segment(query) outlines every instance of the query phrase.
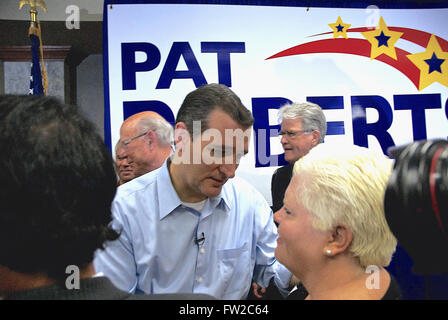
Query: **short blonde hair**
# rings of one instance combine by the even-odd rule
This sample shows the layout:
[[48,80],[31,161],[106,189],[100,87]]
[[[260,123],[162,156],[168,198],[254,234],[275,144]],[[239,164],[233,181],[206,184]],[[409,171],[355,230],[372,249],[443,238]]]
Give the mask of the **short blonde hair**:
[[320,230],[328,230],[342,223],[346,224],[353,234],[353,238],[348,250],[358,259],[362,268],[371,265],[388,266],[395,250],[397,242],[390,229],[385,218],[383,203],[386,185],[392,170],[392,161],[383,155],[363,147],[320,144],[313,148],[310,152],[295,163],[294,168],[294,175],[298,177],[301,192],[296,192],[297,200],[301,202],[307,210],[313,213],[313,226]]

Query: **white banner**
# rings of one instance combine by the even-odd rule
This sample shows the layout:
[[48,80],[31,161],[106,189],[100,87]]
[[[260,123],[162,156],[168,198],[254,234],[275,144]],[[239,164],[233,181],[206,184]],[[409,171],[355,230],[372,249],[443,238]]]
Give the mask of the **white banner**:
[[287,101],[302,102],[306,100],[319,104],[323,109],[328,122],[328,132],[324,143],[341,144],[346,143],[357,144],[385,152],[389,146],[402,144],[421,139],[448,138],[448,9],[380,9],[373,7],[362,9],[316,8],[219,5],[129,4],[107,7],[106,39],[108,50],[104,54],[106,71],[106,113],[110,119],[110,132],[105,132],[113,147],[119,139],[119,129],[124,119],[134,113],[146,110],[156,110],[172,122],[186,94],[205,83],[222,83],[227,85],[239,96],[246,107],[254,113],[255,123],[249,154],[243,158],[237,173],[255,185],[270,203],[270,181],[272,173],[278,166],[284,164],[278,131],[277,108]]

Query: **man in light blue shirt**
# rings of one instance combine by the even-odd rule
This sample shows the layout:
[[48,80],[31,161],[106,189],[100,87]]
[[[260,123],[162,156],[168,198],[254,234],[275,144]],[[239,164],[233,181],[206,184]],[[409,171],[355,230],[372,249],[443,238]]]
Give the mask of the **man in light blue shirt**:
[[274,251],[276,246],[277,230],[272,217],[272,213],[266,201],[256,189],[241,179],[233,179],[241,157],[248,152],[250,133],[254,118],[233,92],[224,85],[212,84],[198,88],[186,96],[177,116],[175,130],[176,152],[161,168],[135,179],[119,188],[113,204],[114,228],[121,230],[121,237],[95,256],[95,269],[111,279],[113,283],[121,289],[139,293],[206,293],[220,299],[245,299],[253,280],[259,287],[267,287],[272,277],[280,290],[286,294],[290,281],[291,273],[274,259]]

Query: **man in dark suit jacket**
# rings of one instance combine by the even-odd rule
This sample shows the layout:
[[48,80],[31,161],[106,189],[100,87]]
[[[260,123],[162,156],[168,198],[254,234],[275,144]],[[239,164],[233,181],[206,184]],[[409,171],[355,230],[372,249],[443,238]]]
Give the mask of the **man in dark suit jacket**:
[[273,212],[280,210],[283,205],[283,200],[285,192],[290,181],[292,176],[293,167],[293,163],[279,168],[275,171],[272,177],[271,184],[272,208]]
[[283,205],[284,194],[291,179],[294,163],[309,152],[315,146],[323,141],[327,130],[326,119],[321,108],[317,104],[306,102],[304,103],[294,103],[283,106],[279,111],[279,122],[281,122],[281,129],[280,133],[282,146],[285,152],[284,157],[289,164],[278,169],[274,173],[271,180],[272,208],[274,212],[278,211]]
[[[281,129],[280,133],[282,146],[285,152],[284,157],[289,164],[279,168],[274,172],[271,182],[272,208],[273,212],[278,211],[283,205],[283,199],[287,188],[291,179],[295,161],[307,154],[314,146],[323,141],[326,133],[326,120],[321,108],[316,104],[307,102],[298,104],[300,103],[287,104],[280,108],[279,113],[279,121],[281,124]],[[275,285],[271,282],[262,298],[271,300],[283,299]],[[299,286],[299,292],[303,292],[303,287]],[[253,296],[249,295],[248,299],[257,299]]]
[[[135,296],[118,289],[105,277],[95,275],[92,261],[96,250],[101,249],[106,242],[116,240],[120,235],[109,226],[112,219],[111,204],[116,192],[116,177],[111,155],[92,124],[83,117],[76,106],[66,106],[53,98],[9,95],[0,97],[0,214],[0,298],[9,299],[129,299]],[[210,299],[208,295],[148,295],[147,299]]]

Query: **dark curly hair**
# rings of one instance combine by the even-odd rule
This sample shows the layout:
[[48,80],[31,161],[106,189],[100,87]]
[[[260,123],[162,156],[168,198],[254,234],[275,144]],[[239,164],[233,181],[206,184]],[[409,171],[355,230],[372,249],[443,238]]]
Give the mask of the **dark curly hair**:
[[117,239],[119,235],[109,225],[112,219],[111,204],[116,192],[116,178],[111,155],[92,124],[80,114],[77,107],[62,104],[53,98],[7,95],[0,98],[0,265],[21,273],[43,273],[59,281],[66,278],[65,270],[68,265],[75,265],[82,269],[93,260],[95,250],[103,247],[104,242]]

